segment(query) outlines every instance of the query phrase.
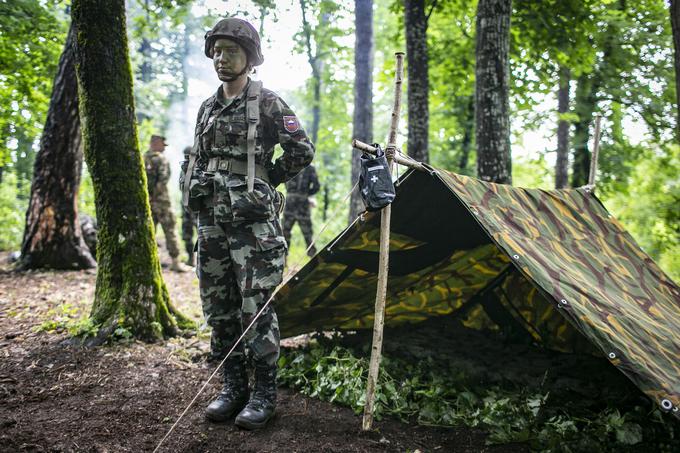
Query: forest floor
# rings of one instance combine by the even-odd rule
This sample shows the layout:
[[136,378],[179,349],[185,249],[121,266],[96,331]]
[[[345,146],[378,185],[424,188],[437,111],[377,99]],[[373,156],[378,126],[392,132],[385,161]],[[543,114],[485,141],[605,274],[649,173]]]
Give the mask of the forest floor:
[[[88,314],[94,291],[96,271],[69,272],[55,271],[11,273],[6,253],[0,253],[0,451],[67,451],[130,452],[153,451],[213,371],[213,365],[205,360],[210,341],[205,330],[190,338],[179,338],[156,344],[129,342],[87,349],[67,344],[68,334],[64,326]],[[164,443],[160,452],[213,452],[228,451],[251,452],[364,452],[381,451],[410,452],[478,452],[483,451],[514,452],[528,450],[524,444],[487,446],[484,431],[465,427],[445,428],[420,426],[390,419],[375,422],[373,431],[361,432],[361,418],[348,409],[307,397],[285,388],[280,388],[277,415],[265,429],[255,432],[240,430],[230,423],[218,424],[207,422],[202,411],[219,389],[219,380],[213,380]],[[197,281],[193,273],[177,274],[164,269],[164,277],[173,301],[184,313],[200,322],[201,314]]]

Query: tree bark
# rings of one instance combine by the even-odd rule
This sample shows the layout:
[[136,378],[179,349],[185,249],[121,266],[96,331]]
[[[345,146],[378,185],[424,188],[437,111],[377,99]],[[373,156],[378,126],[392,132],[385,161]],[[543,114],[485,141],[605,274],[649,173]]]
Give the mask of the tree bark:
[[512,184],[510,137],[509,102],[509,38],[512,0],[479,0],[477,10],[476,33],[476,123],[477,169],[478,177],[485,181]]
[[407,72],[408,78],[407,91],[408,113],[408,138],[407,145],[408,155],[419,161],[429,163],[428,141],[429,125],[429,86],[427,32],[428,19],[425,13],[425,0],[404,0],[404,15],[408,65]]
[[674,46],[674,63],[676,79],[675,81],[676,91],[676,139],[680,142],[680,0],[670,0],[670,15]]
[[83,126],[84,154],[93,180],[98,226],[98,269],[94,301],[91,316],[94,323],[101,326],[99,337],[104,337],[122,327],[138,338],[151,340],[178,333],[178,328],[189,326],[190,322],[175,310],[170,303],[167,289],[162,278],[149,205],[141,153],[138,148],[132,87],[132,77],[127,44],[124,0],[74,0],[72,10],[73,23],[76,29],[76,66],[80,99],[80,113]]
[[82,166],[81,136],[78,103],[77,85],[74,60],[74,30],[71,26],[58,66],[57,74],[55,78],[46,120],[41,139],[39,152],[35,159],[29,204],[26,214],[26,221],[20,259],[17,268],[22,270],[39,268],[76,269],[92,268],[97,265],[82,237],[76,202]]
[[561,116],[569,112],[570,90],[569,86],[571,77],[569,68],[560,68],[560,75],[558,93],[558,113],[559,117],[558,122],[557,137],[558,141],[555,174],[555,189],[562,189],[568,187],[569,149],[569,143],[570,121],[563,119]]
[[572,182],[571,183],[572,187],[579,187],[587,184],[591,157],[589,147],[589,132],[592,121],[592,117],[597,105],[595,97],[595,86],[592,75],[584,74],[578,78],[575,96],[575,106],[574,111],[577,115],[578,119],[574,125],[573,142]]
[[[353,137],[369,144],[373,142],[373,116],[372,93],[372,79],[374,48],[373,29],[373,0],[355,0],[355,88],[354,92]],[[357,215],[365,209],[359,190],[354,190],[351,195],[349,215],[349,223],[353,222]],[[351,171],[351,188],[357,183],[360,173],[360,157],[362,153],[355,147],[352,152]]]

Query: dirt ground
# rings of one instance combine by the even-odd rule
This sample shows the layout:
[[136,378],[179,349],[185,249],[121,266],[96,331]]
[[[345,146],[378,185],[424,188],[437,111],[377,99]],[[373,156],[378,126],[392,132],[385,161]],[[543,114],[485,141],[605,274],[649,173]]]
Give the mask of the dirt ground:
[[[214,369],[205,360],[208,343],[207,333],[201,330],[195,337],[174,339],[162,344],[129,343],[86,349],[65,344],[67,333],[59,330],[48,332],[39,329],[46,321],[80,317],[89,310],[94,290],[95,272],[30,272],[18,274],[8,272],[7,254],[0,254],[0,451],[61,451],[130,452],[153,451]],[[394,420],[377,421],[373,432],[361,432],[361,418],[348,409],[303,396],[288,389],[280,389],[277,415],[269,426],[258,432],[243,431],[230,424],[215,424],[204,420],[203,409],[219,389],[215,379],[200,396],[159,450],[165,452],[368,452],[379,451],[412,452],[469,452],[492,451],[504,452],[527,451],[524,445],[485,446],[485,432],[467,428],[442,428],[411,425]],[[197,281],[193,274],[177,274],[165,270],[164,274],[172,299],[185,313],[200,321]]]

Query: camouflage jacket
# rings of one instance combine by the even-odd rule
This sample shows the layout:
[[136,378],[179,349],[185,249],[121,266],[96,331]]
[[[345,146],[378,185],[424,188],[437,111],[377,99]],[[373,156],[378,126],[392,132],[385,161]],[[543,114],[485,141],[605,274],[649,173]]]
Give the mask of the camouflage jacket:
[[288,196],[293,195],[300,195],[306,197],[315,195],[320,190],[320,185],[314,165],[309,165],[296,176],[292,179],[286,182],[286,191]]
[[164,198],[168,198],[167,184],[170,177],[170,164],[162,153],[150,150],[145,153],[144,158],[145,167],[147,178],[147,183],[149,196],[152,201],[156,199]]
[[[189,179],[189,207],[195,212],[206,206],[214,206],[216,221],[225,222],[274,218],[276,209],[273,205],[276,198],[274,187],[291,179],[312,161],[314,154],[314,147],[293,112],[283,100],[272,91],[262,88],[260,96],[260,119],[256,133],[256,147],[255,162],[267,169],[270,184],[259,178],[255,178],[255,197],[246,197],[246,176],[222,171],[207,171],[210,158],[229,158],[243,161],[247,160],[247,135],[246,104],[248,85],[243,92],[231,101],[225,101],[221,85],[215,94],[206,100],[199,109],[195,134],[196,163]],[[282,146],[283,154],[272,163],[275,144]],[[180,178],[180,185],[185,184],[183,174]]]

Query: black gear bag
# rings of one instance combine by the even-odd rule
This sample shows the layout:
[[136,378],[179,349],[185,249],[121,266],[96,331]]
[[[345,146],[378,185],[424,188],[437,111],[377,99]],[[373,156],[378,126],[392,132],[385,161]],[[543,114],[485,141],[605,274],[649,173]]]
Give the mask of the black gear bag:
[[396,195],[394,185],[388,167],[387,160],[384,153],[379,146],[374,145],[377,149],[376,157],[363,153],[360,158],[361,170],[359,180],[359,186],[361,195],[364,203],[368,211],[377,211],[392,203]]

